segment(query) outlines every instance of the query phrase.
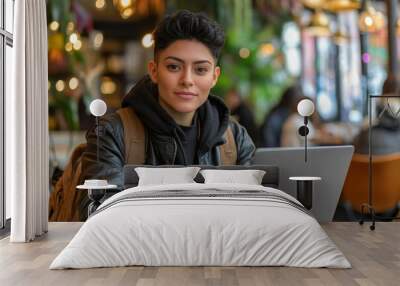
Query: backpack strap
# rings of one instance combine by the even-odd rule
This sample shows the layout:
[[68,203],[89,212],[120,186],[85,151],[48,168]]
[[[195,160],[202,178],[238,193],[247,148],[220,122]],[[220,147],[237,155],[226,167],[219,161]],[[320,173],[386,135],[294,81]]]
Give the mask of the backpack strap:
[[226,141],[220,148],[221,161],[222,165],[236,165],[237,161],[237,149],[235,139],[232,130],[230,126],[229,125],[227,129],[225,132],[224,136]]
[[117,109],[117,112],[122,120],[124,131],[125,155],[125,164],[136,164],[140,165],[145,163],[145,132],[143,124],[137,116],[133,109],[129,107]]
[[[125,157],[125,164],[136,164],[140,165],[145,163],[145,156],[146,152],[145,147],[145,132],[143,124],[137,116],[133,109],[129,107],[127,107],[116,110],[122,121],[124,129]],[[237,161],[237,149],[235,140],[232,129],[229,125],[224,135],[226,142],[220,147],[221,161],[222,165],[236,165]]]

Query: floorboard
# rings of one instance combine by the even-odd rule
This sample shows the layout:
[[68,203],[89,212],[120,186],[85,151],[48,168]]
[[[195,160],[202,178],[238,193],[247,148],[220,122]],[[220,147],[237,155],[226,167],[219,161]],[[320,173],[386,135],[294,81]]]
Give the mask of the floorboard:
[[400,271],[400,223],[394,222],[385,222],[377,223],[375,231],[370,231],[368,224],[361,226],[354,222],[333,222],[322,226],[330,237],[343,252],[352,264],[353,269],[315,269],[280,267],[130,267],[91,269],[79,270],[49,270],[48,267],[57,254],[62,250],[80,228],[81,223],[50,223],[48,233],[31,243],[10,243],[8,238],[0,239],[0,285],[4,286],[31,285],[64,285],[68,286],[79,285],[125,285],[148,286],[178,286],[182,285],[205,286],[225,285],[230,286],[298,285],[312,286],[323,285],[386,285],[400,285],[400,280],[397,275]]

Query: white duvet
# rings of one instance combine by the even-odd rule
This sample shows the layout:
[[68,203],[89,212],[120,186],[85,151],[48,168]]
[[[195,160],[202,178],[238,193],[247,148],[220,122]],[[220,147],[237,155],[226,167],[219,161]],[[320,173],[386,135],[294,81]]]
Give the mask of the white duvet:
[[72,240],[50,265],[50,269],[108,267],[135,265],[158,266],[278,266],[351,268],[350,264],[312,216],[280,199],[267,199],[250,197],[198,197],[182,196],[120,200],[138,192],[178,190],[196,191],[205,193],[209,190],[221,192],[226,191],[243,191],[250,190],[267,192],[270,196],[276,195],[299,204],[294,198],[276,189],[251,185],[225,184],[178,184],[180,185],[144,186],[128,189],[111,197],[99,207],[99,211],[85,222]]

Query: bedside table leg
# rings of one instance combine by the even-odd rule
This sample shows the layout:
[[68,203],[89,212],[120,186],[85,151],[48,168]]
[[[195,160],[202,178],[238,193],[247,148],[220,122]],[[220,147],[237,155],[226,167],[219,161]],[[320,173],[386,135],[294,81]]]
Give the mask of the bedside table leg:
[[93,214],[95,212],[100,205],[101,204],[100,202],[96,202],[92,201],[88,206],[88,217],[92,216],[90,215]]
[[313,182],[311,181],[297,181],[297,198],[309,211],[312,207],[312,186]]
[[88,196],[91,201],[91,202],[88,207],[88,217],[93,213],[95,212],[97,208],[101,205],[101,200],[104,196],[105,194],[105,190],[101,189],[88,189]]

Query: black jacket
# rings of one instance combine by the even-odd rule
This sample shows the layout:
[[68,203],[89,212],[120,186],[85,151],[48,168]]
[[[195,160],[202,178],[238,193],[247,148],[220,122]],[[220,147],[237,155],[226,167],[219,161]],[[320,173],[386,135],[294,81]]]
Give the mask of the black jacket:
[[[186,165],[185,154],[182,147],[183,131],[159,104],[157,86],[153,84],[147,75],[134,86],[122,101],[122,107],[132,107],[144,125],[146,136],[146,149],[145,164],[154,165]],[[196,160],[199,165],[221,165],[219,146],[225,142],[223,136],[228,126],[232,128],[237,147],[237,165],[249,164],[255,150],[255,146],[244,127],[229,118],[229,111],[222,101],[217,97],[210,95],[208,99],[197,111],[199,131],[197,154]],[[85,179],[106,179],[111,183],[123,187],[123,176],[122,169],[125,163],[124,131],[121,119],[117,113],[105,115],[99,120],[102,128],[102,134],[99,139],[100,143],[99,150],[99,164],[96,160],[97,140],[94,126],[87,133],[87,147],[82,159],[82,171],[81,182]]]

